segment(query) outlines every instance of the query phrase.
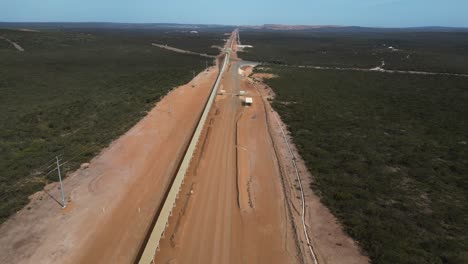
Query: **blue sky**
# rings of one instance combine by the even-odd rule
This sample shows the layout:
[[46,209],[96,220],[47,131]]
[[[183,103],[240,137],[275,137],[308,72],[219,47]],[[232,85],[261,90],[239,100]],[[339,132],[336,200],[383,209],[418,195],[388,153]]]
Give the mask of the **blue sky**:
[[0,0],[0,21],[9,22],[25,21],[30,22],[118,22],[141,23],[161,22],[176,23],[229,24],[233,25],[286,24],[332,25],[347,25],[389,27],[427,26],[459,26],[468,27],[468,0],[295,0],[249,0],[225,1],[203,0],[57,0]]

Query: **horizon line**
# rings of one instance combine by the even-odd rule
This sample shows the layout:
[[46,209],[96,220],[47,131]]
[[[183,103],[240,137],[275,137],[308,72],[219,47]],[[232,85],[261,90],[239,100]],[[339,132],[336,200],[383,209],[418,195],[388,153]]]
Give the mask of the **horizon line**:
[[281,26],[300,27],[324,27],[335,28],[356,27],[365,28],[388,29],[394,29],[417,28],[459,28],[468,29],[468,26],[448,26],[432,25],[410,26],[373,26],[351,25],[344,25],[322,24],[293,24],[273,23],[255,24],[251,25],[247,24],[240,25],[230,24],[208,23],[195,23],[173,22],[120,22],[98,21],[46,21],[48,22],[40,21],[0,21],[0,23],[18,23],[45,24],[58,24],[60,23],[67,24],[65,23],[72,24],[123,24],[137,25],[160,24],[185,25],[193,25],[216,26],[246,27]]

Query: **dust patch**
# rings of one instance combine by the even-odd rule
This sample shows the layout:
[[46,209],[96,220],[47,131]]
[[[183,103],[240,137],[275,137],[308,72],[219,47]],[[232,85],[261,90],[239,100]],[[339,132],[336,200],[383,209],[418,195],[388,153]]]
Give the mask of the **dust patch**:
[[274,74],[268,73],[256,73],[252,75],[252,77],[254,80],[261,81],[261,82],[265,80],[266,79],[268,79],[277,78],[278,76]]

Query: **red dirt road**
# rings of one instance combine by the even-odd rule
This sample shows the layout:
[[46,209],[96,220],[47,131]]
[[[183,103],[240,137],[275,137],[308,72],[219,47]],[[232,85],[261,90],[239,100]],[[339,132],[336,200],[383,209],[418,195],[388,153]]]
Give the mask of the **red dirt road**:
[[[253,94],[254,90],[238,77],[238,62],[234,58],[224,78],[222,85],[226,91],[226,95],[218,96],[211,112],[209,125],[205,131],[205,138],[198,157],[194,158],[191,171],[187,176],[173,215],[170,219],[165,238],[160,242],[160,251],[156,253],[155,263],[299,263],[301,258],[288,214],[280,180],[279,169],[275,158],[273,146],[268,135],[268,129],[263,108],[259,102],[248,108],[242,107],[240,98],[236,96],[240,88]],[[260,100],[258,96],[255,101]]]
[[[170,178],[174,175],[174,170],[202,110],[217,75],[217,71],[213,67],[209,73],[202,73],[191,82],[172,91],[144,118],[129,131],[113,143],[97,157],[93,159],[88,169],[76,171],[64,181],[64,188],[70,202],[68,207],[64,210],[43,192],[36,193],[33,200],[29,205],[31,210],[23,209],[0,227],[0,263],[132,263],[137,256]],[[56,197],[60,197],[56,183],[46,187]]]

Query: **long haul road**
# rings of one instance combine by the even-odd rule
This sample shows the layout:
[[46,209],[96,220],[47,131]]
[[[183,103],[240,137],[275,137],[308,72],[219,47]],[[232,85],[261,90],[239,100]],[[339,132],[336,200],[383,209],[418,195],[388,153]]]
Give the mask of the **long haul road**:
[[[139,263],[217,263],[298,263],[302,262],[283,193],[279,169],[268,130],[265,111],[254,87],[240,75],[240,61],[237,57],[237,31],[234,31],[227,43],[227,55],[226,68],[222,71],[218,93],[209,111],[208,117],[194,155],[175,204],[162,237],[155,240],[151,238]],[[254,98],[253,106],[247,107],[242,106],[242,97],[238,96],[241,89]],[[159,238],[157,227],[155,227],[153,238]]]

